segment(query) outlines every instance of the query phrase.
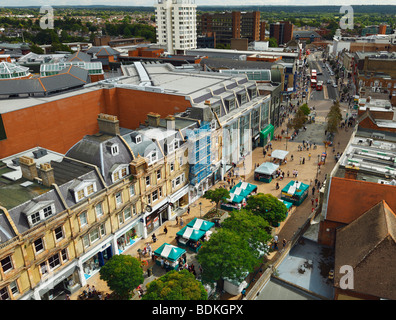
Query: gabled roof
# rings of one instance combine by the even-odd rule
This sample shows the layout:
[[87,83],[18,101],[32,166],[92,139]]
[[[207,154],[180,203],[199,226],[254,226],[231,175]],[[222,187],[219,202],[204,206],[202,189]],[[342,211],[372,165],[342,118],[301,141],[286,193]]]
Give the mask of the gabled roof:
[[[354,291],[361,293],[383,298],[392,299],[396,299],[396,271],[393,267],[396,263],[396,215],[383,199],[382,200],[348,225],[342,228],[337,230],[336,236],[335,257],[335,270],[339,271],[341,266],[348,265],[353,268],[354,287]],[[340,281],[343,274],[335,271],[335,279],[334,283],[336,287],[340,287]]]
[[73,54],[69,57],[68,57],[67,61],[77,61],[90,62],[91,60],[91,56],[85,52],[77,51],[77,52]]
[[97,58],[99,56],[107,56],[116,55],[120,55],[120,52],[114,49],[109,46],[94,46],[87,50],[86,53],[91,54],[96,54]]
[[360,217],[365,212],[382,200],[386,201],[386,202],[392,210],[396,211],[396,186],[364,181],[348,179],[344,178],[332,177],[330,182],[328,204],[325,220],[348,224]]

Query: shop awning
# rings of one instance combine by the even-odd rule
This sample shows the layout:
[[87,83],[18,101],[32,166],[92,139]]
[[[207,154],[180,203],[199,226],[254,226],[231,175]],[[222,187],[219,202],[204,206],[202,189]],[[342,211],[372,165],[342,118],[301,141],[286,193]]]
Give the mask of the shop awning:
[[271,152],[271,157],[274,158],[284,160],[287,155],[289,152],[290,151],[280,150],[278,149]]
[[261,130],[260,134],[263,136],[270,134],[271,134],[271,139],[273,138],[274,130],[274,126],[271,124],[267,125],[263,130]]
[[177,235],[185,239],[196,241],[197,241],[202,238],[205,234],[205,231],[191,228],[191,227],[186,226],[183,228],[178,232],[177,231]]
[[277,199],[280,201],[283,203],[284,203],[288,210],[292,207],[293,204],[290,202],[286,201],[282,199]]
[[271,162],[263,162],[259,167],[255,169],[255,173],[263,174],[268,175],[272,175],[279,167],[280,166]]
[[230,190],[230,198],[226,200],[236,203],[241,203],[248,195],[257,189],[257,186],[246,182],[240,182]]
[[194,218],[191,222],[187,224],[188,227],[205,231],[205,232],[211,229],[214,225],[214,223],[213,222],[197,218]]
[[181,257],[181,256],[187,251],[183,249],[173,245],[167,244],[169,243],[164,243],[164,244],[154,251],[154,254],[161,257],[171,261],[175,261]]
[[303,183],[298,181],[291,181],[282,189],[282,193],[288,194],[288,195],[292,196],[296,195],[299,196],[303,195],[305,191],[309,188],[309,185]]

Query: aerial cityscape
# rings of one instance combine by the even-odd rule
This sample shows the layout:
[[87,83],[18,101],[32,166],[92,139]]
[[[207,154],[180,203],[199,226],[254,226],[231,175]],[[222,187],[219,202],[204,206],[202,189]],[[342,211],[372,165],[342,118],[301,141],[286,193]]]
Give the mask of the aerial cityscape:
[[[271,5],[260,1],[237,1],[169,0],[104,2],[55,3],[19,1],[0,8],[0,300],[72,300],[201,301],[234,302],[219,313],[242,314],[242,300],[396,300],[396,211],[396,6],[391,2],[352,1],[345,3],[322,1],[274,1]],[[164,304],[152,309],[152,314],[188,314],[186,308],[168,310]],[[202,307],[196,314],[213,313],[215,309]]]

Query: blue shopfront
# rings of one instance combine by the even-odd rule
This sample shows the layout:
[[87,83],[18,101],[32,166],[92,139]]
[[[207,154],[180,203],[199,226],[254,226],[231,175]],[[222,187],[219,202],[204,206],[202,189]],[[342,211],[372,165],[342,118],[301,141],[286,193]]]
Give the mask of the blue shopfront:
[[83,265],[83,270],[85,279],[87,279],[98,272],[103,265],[113,256],[113,248],[110,241],[108,243],[103,245],[94,251],[97,251],[93,254],[91,254],[88,258],[84,260]]

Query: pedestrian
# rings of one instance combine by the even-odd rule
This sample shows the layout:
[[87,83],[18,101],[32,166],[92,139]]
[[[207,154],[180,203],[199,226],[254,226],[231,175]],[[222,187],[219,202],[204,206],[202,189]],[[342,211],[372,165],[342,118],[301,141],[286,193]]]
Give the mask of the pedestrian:
[[66,294],[65,300],[71,300],[69,294]]
[[317,196],[315,200],[316,204],[316,208],[318,205],[318,198]]
[[311,201],[313,207],[314,205],[314,198],[312,196]]
[[312,187],[312,196],[314,196],[315,192],[315,187]]
[[152,241],[155,243],[157,240],[155,233],[153,233],[152,237]]
[[287,243],[287,240],[285,239],[283,239],[282,243],[283,245],[283,247],[284,249]]
[[241,292],[241,299],[245,298],[246,294],[246,288],[244,288]]
[[168,231],[166,226],[164,226],[164,231],[165,235],[166,235]]
[[178,225],[178,221],[179,223],[177,215],[175,219],[176,221],[176,225]]
[[311,153],[309,153],[308,158],[309,156],[309,161],[311,158]]
[[305,162],[305,157],[303,157],[302,163],[304,166]]
[[187,214],[190,214],[190,206],[188,206],[187,210]]
[[287,176],[289,179],[289,169],[287,172]]
[[183,226],[183,220],[181,216],[180,219],[180,226]]

